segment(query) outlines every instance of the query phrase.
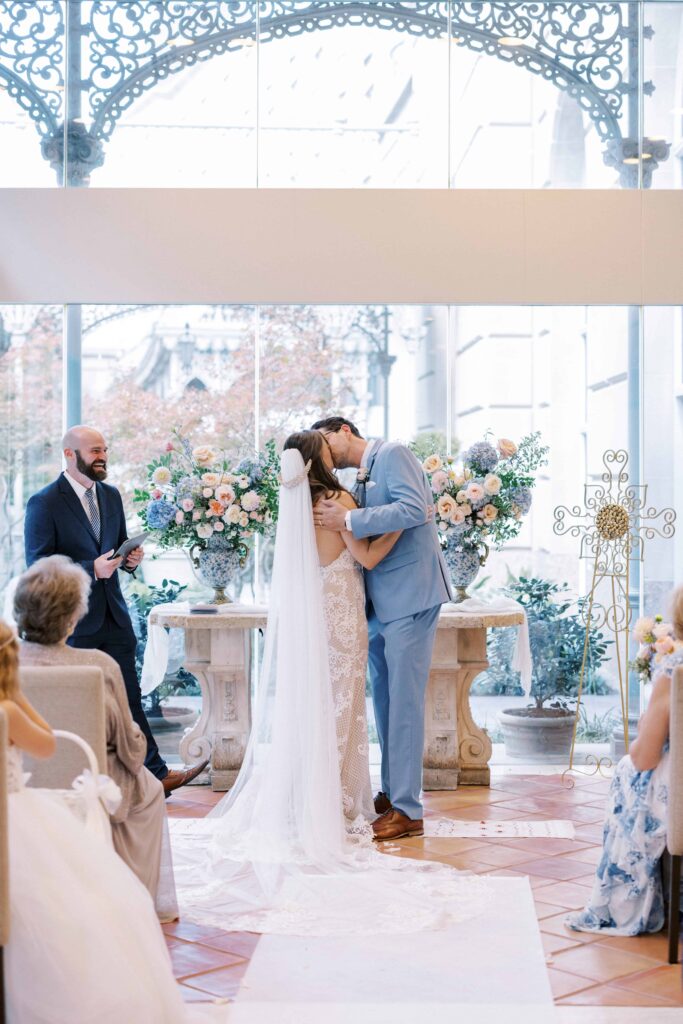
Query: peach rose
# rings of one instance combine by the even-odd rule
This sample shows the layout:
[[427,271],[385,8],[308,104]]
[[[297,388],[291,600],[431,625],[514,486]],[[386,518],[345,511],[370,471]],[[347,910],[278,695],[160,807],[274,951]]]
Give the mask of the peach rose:
[[221,480],[220,474],[215,473],[211,472],[207,472],[202,475],[201,480],[203,484],[207,487],[213,488],[217,487]]
[[227,506],[233,503],[235,499],[235,492],[233,487],[228,484],[223,483],[216,488],[215,493],[216,499],[225,506]]
[[192,457],[198,465],[204,468],[208,468],[215,463],[217,456],[216,451],[209,446],[197,446],[192,452]]
[[209,502],[209,514],[213,516],[221,516],[224,512],[224,505],[219,501],[215,499],[211,499]]
[[490,503],[486,504],[482,511],[484,521],[488,523],[493,522],[497,517],[498,511],[496,507]]
[[665,636],[655,642],[654,648],[658,655],[665,656],[674,652],[674,643],[673,638],[669,636]]
[[450,519],[457,506],[453,498],[448,493],[440,496],[437,502],[437,508],[439,516],[443,519]]
[[517,453],[517,445],[509,439],[505,438],[500,438],[497,445],[500,456],[504,459],[510,458]]
[[468,499],[466,490],[462,489],[457,492],[456,497],[456,501],[459,503],[465,503]]
[[475,504],[480,502],[485,496],[484,488],[479,483],[473,482],[467,485],[466,494],[469,501]]
[[466,514],[462,506],[456,506],[453,512],[450,517],[450,521],[455,525],[462,524],[466,518]]
[[499,476],[495,474],[488,474],[484,480],[484,490],[489,495],[497,495],[500,491],[502,482]]
[[227,511],[223,517],[223,521],[230,525],[234,525],[238,523],[242,514],[240,509],[237,505],[233,504],[227,509]]
[[441,458],[437,453],[429,456],[423,461],[422,465],[425,472],[431,474],[443,468],[443,463]]

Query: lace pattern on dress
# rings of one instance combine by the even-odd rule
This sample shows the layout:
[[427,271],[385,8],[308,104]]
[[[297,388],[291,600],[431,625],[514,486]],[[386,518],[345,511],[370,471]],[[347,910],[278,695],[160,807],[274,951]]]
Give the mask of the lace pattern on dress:
[[[368,638],[363,577],[361,568],[348,550],[344,550],[331,564],[321,567],[331,680],[334,699],[338,750],[344,814],[348,824],[362,816],[366,824],[375,817],[369,770],[369,754],[365,692]],[[361,823],[360,829],[352,827],[351,831],[366,831]]]

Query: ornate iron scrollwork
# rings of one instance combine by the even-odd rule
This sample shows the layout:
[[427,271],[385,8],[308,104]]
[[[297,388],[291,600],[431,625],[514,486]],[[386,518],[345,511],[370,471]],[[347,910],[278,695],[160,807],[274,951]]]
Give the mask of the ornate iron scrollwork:
[[[12,97],[27,111],[45,142],[42,150],[47,157],[56,158],[63,114],[65,46],[77,47],[86,72],[79,86],[90,112],[90,123],[68,134],[69,156],[78,176],[79,152],[85,155],[81,178],[101,162],[102,150],[95,142],[109,139],[120,117],[138,97],[169,76],[259,38],[260,43],[347,25],[366,25],[435,39],[450,34],[459,44],[516,65],[547,80],[574,97],[591,118],[601,138],[610,142],[606,162],[623,169],[621,118],[625,97],[634,96],[633,68],[628,65],[636,22],[627,12],[638,3],[541,2],[537,0],[500,0],[496,2],[448,0],[372,0],[145,0],[94,0],[86,5],[47,0],[31,3],[0,0],[0,77]],[[621,183],[631,184],[632,172],[626,171]],[[87,149],[84,131],[93,142]],[[653,155],[650,171],[657,165]]]

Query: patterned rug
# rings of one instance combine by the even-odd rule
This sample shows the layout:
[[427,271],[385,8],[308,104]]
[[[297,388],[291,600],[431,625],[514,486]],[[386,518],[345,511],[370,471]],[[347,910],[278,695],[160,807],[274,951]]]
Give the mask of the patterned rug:
[[441,818],[425,818],[424,836],[430,838],[554,838],[575,839],[574,823],[568,820],[498,821],[470,821]]

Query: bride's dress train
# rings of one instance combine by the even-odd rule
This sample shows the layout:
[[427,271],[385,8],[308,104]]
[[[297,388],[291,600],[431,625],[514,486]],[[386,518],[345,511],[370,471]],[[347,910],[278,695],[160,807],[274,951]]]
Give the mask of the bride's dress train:
[[439,928],[475,915],[489,905],[490,891],[487,881],[437,863],[386,856],[372,844],[369,822],[374,816],[369,775],[364,691],[367,639],[362,578],[351,555],[344,551],[334,563],[321,569],[316,548],[309,487],[301,455],[296,449],[283,452],[279,515],[265,651],[255,703],[254,724],[242,768],[233,789],[203,820],[171,821],[173,856],[181,918],[228,930],[317,935],[400,933]]

